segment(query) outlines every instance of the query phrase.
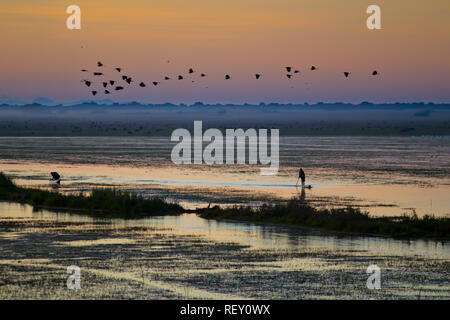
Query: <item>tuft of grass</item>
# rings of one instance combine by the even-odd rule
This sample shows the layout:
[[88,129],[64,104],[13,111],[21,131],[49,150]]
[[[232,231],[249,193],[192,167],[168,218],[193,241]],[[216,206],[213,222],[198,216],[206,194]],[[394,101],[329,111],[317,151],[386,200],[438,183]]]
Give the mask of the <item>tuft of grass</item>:
[[170,203],[160,198],[152,198],[148,199],[138,195],[110,189],[94,189],[89,196],[81,194],[64,195],[56,192],[29,188],[23,188],[15,185],[9,177],[0,172],[0,200],[12,201],[29,204],[36,208],[46,208],[52,210],[80,211],[101,217],[139,218],[149,216],[169,214],[181,214],[184,210],[181,206],[175,203]]
[[222,208],[218,206],[201,210],[200,216],[207,219],[214,219],[221,220],[225,219],[249,222],[272,223],[318,228],[329,230],[390,236],[397,238],[430,238],[440,240],[450,240],[450,218],[446,217],[437,217],[426,215],[420,218],[416,215],[407,215],[391,217],[371,217],[368,212],[363,212],[359,209],[350,207],[330,209],[321,209],[315,208],[303,202],[300,199],[294,198],[286,203],[267,204],[258,208],[254,208],[243,206],[237,206],[230,208]]

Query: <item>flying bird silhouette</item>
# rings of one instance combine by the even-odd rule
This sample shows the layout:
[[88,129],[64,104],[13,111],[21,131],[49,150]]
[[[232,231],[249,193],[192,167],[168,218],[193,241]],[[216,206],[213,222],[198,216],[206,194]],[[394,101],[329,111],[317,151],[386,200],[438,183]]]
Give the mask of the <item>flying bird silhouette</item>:
[[82,68],[81,72],[87,72],[89,70],[83,69]]
[[291,72],[292,68],[293,67],[288,67],[290,66],[286,67],[285,67],[287,71],[287,72]]
[[164,79],[166,80],[170,80],[170,77],[166,76],[165,77]]
[[155,81],[154,81],[153,84],[155,86],[156,86],[160,83]]
[[90,87],[90,86],[92,82],[87,80],[84,80],[85,85],[89,87]]
[[115,89],[117,91],[125,89],[121,86],[116,86]]
[[375,69],[372,73],[372,75],[378,75],[378,73]]
[[190,75],[191,74],[195,72],[194,71],[191,67],[189,70]]
[[286,77],[289,79],[293,78],[292,77],[292,75],[290,74],[286,74]]
[[295,70],[294,73],[299,73],[300,71],[299,70]]
[[111,80],[109,81],[110,85],[114,85],[115,81]]
[[115,70],[118,70],[116,71],[121,72],[121,68],[115,68]]
[[95,96],[97,93],[97,91],[92,91],[93,96]]
[[130,77],[128,77],[125,81],[129,84],[132,82],[132,78]]
[[141,87],[146,87],[145,83],[142,82],[138,85]]
[[94,74],[93,72],[94,76],[100,76],[104,74],[100,72],[94,72]]
[[202,72],[201,77],[205,77],[207,76],[203,73]]
[[100,61],[97,63],[98,67],[102,67],[103,65]]
[[104,91],[105,94],[109,94],[110,92],[107,90]]
[[317,69],[315,66],[311,66],[311,70],[313,71]]
[[122,79],[125,80],[127,80],[128,77],[126,75],[122,75]]
[[230,75],[226,74],[228,75],[225,75],[225,79],[227,80],[231,79]]
[[346,77],[347,79],[350,74],[350,72],[344,72],[345,77]]
[[260,79],[261,75],[262,74],[255,74],[255,78],[258,79]]
[[182,80],[183,78],[183,76],[179,75],[178,78],[178,80]]
[[106,88],[108,84],[107,82],[103,82],[103,87]]

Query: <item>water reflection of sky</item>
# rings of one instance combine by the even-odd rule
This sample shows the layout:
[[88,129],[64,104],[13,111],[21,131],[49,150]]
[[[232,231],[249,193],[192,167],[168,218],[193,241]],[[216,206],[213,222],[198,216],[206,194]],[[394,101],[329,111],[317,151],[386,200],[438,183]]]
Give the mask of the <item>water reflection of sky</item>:
[[[181,202],[204,201],[200,198],[178,196],[179,188],[203,188],[208,190],[219,189],[222,195],[227,196],[238,190],[247,192],[241,197],[259,192],[274,198],[288,199],[299,194],[294,187],[297,180],[299,165],[306,169],[307,183],[312,185],[313,189],[306,192],[306,198],[317,197],[339,197],[344,199],[359,198],[357,205],[361,205],[373,215],[398,215],[416,210],[418,215],[431,214],[440,216],[450,214],[450,204],[448,196],[450,189],[450,139],[440,139],[433,137],[280,137],[280,173],[276,176],[261,176],[258,166],[175,166],[170,161],[170,153],[174,144],[166,137],[0,137],[0,165],[5,172],[12,175],[19,184],[48,187],[49,171],[59,171],[63,177],[63,187],[77,191],[110,184],[117,188],[133,188],[147,193],[159,186],[170,188],[170,194],[163,195]],[[216,203],[226,202],[219,199]]]
[[[156,228],[162,232],[173,234],[192,235],[202,236],[206,239],[221,242],[231,242],[260,249],[290,250],[302,248],[307,249],[350,250],[356,250],[368,255],[398,255],[411,256],[416,255],[444,259],[450,259],[450,242],[423,240],[396,240],[384,237],[364,236],[351,236],[347,234],[326,232],[318,230],[304,228],[260,225],[249,223],[220,222],[213,220],[206,220],[193,215],[185,215],[179,216],[168,216],[148,218],[136,220],[113,219],[109,221],[119,227],[143,226]],[[0,219],[5,217],[49,219],[54,220],[89,222],[94,219],[87,216],[64,213],[55,213],[45,210],[33,211],[32,206],[0,202]]]

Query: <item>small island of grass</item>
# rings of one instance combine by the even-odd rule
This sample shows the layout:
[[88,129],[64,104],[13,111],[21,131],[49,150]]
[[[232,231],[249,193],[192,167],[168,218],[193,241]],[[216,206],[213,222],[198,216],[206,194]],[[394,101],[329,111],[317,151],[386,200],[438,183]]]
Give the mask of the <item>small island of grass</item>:
[[426,215],[420,218],[416,214],[391,217],[373,217],[357,208],[348,207],[336,209],[321,209],[315,208],[295,198],[285,203],[281,203],[270,205],[264,205],[258,208],[254,208],[241,206],[237,207],[225,208],[215,207],[201,210],[200,215],[202,218],[219,220],[230,220],[248,222],[280,224],[292,226],[297,226],[317,228],[334,231],[390,236],[397,238],[426,238],[438,240],[450,240],[450,217],[437,217]]
[[156,198],[147,199],[139,195],[134,194],[111,189],[95,189],[88,195],[80,194],[65,194],[37,189],[19,187],[7,176],[0,172],[0,200],[23,203],[31,205],[35,208],[43,208],[55,211],[74,211],[99,217],[124,218],[131,219],[149,216],[164,215],[177,215],[183,213],[183,209],[179,204],[166,202],[164,199]]

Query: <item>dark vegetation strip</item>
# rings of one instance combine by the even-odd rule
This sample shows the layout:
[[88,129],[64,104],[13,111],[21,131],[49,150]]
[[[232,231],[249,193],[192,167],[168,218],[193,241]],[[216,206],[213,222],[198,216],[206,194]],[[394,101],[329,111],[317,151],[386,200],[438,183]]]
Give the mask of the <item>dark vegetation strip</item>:
[[270,205],[266,205],[256,208],[237,206],[229,208],[221,208],[217,206],[207,209],[200,210],[200,217],[208,219],[244,221],[244,222],[271,223],[298,226],[318,228],[335,231],[389,236],[396,238],[426,238],[438,240],[450,240],[450,217],[437,217],[426,215],[420,218],[416,214],[391,217],[373,217],[357,208],[321,209],[315,208],[297,199],[292,199],[286,203],[282,203]]
[[89,196],[81,194],[66,195],[49,191],[29,188],[25,188],[15,185],[9,177],[0,172],[0,200],[17,202],[29,204],[36,208],[44,208],[56,211],[70,211],[102,217],[130,218],[129,219],[151,216],[171,214],[171,215],[183,213],[183,209],[180,205],[173,203],[169,203],[162,199],[156,198],[146,199],[141,196],[116,190],[106,189],[94,189]]

